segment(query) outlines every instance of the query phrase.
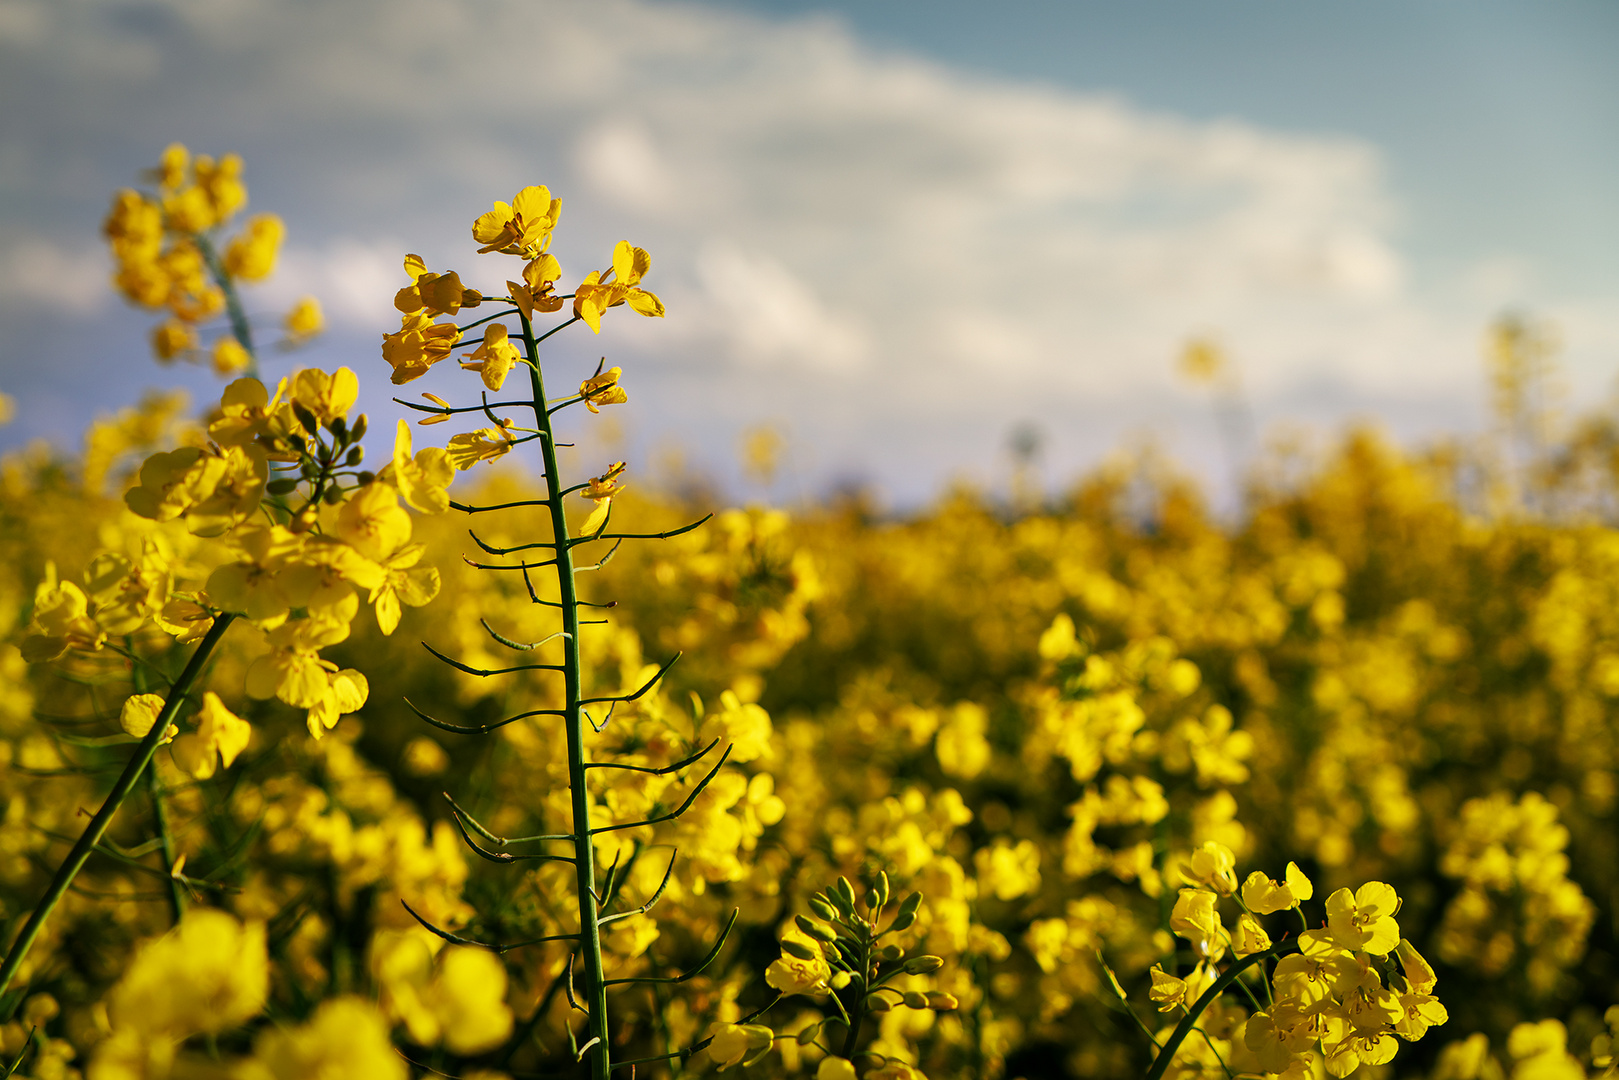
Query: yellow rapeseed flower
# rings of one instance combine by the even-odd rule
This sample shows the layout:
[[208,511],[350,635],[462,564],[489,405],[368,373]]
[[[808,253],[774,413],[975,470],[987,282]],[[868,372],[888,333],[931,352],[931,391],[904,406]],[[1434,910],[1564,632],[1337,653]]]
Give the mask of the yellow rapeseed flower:
[[560,214],[560,200],[552,198],[547,188],[542,186],[527,186],[517,193],[510,205],[496,200],[492,210],[480,216],[472,226],[473,237],[481,246],[478,252],[485,253],[497,251],[533,259],[544,253]]
[[663,304],[657,296],[640,288],[638,284],[650,267],[650,256],[646,251],[622,241],[615,248],[611,269],[605,272],[591,271],[575,290],[574,313],[589,325],[594,332],[599,332],[601,315],[609,308],[625,304],[645,317],[662,317],[665,313]]
[[517,347],[510,341],[508,328],[502,323],[493,323],[486,326],[482,343],[468,358],[460,362],[461,368],[478,372],[487,388],[493,391],[500,390],[510,370],[521,359]]

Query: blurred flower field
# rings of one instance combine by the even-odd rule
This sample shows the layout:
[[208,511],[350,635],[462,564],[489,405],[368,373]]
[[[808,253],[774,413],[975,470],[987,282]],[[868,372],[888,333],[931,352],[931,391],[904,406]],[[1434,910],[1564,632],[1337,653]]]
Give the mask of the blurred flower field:
[[[151,343],[159,359],[208,359],[229,381],[199,419],[161,395],[95,424],[76,458],[29,450],[0,462],[0,903],[7,929],[0,1051],[18,1076],[95,1078],[710,1075],[853,1077],[1385,1076],[1547,1079],[1614,1075],[1619,1022],[1619,533],[1619,432],[1597,420],[1558,435],[1532,422],[1522,387],[1546,352],[1523,324],[1502,324],[1492,342],[1505,432],[1498,441],[1411,454],[1359,433],[1319,458],[1275,456],[1258,466],[1239,521],[1216,521],[1191,486],[1149,462],[1106,468],[1059,499],[1012,508],[962,491],[903,521],[878,518],[856,499],[800,510],[719,508],[637,486],[634,463],[575,463],[550,444],[550,412],[573,404],[592,414],[635,394],[634,372],[540,370],[538,317],[586,324],[662,314],[647,253],[626,243],[568,294],[546,245],[560,205],[533,187],[481,217],[459,274],[407,261],[384,354],[328,374],[255,346],[234,290],[271,273],[283,226],[263,215],[222,240],[245,196],[235,164],[168,153],[152,195],[120,194],[108,227],[126,296],[164,314]],[[434,399],[388,418],[351,416],[356,380],[407,382],[458,352],[469,402]],[[289,346],[319,332],[319,307],[300,302],[281,329]],[[393,435],[393,456],[374,467],[358,448],[365,429]],[[527,472],[486,463],[532,453]]]

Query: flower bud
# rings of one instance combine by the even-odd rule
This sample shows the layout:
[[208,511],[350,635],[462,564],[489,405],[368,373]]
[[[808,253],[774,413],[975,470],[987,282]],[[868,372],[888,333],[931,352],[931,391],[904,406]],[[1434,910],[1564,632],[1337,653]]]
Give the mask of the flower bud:
[[799,942],[789,939],[781,942],[782,951],[786,954],[801,960],[814,960],[820,958],[820,954],[815,950]]
[[874,993],[866,997],[864,1004],[867,1011],[879,1013],[889,1011],[892,1007],[889,1001],[883,995]]
[[367,430],[368,422],[367,414],[361,413],[356,419],[350,431],[349,437],[351,441],[357,442],[363,438]]
[[952,1011],[959,1008],[959,1000],[953,995],[945,992],[935,991],[928,991],[925,995],[927,1002],[927,1007],[936,1011]]
[[878,951],[877,956],[879,960],[887,962],[893,962],[899,960],[903,955],[903,950],[894,945],[886,945]]
[[943,961],[940,957],[932,955],[919,955],[908,960],[903,964],[903,969],[906,974],[916,975],[929,973],[942,969]]
[[818,894],[809,898],[808,905],[814,914],[827,921],[836,921],[838,917],[836,909],[823,897]]
[[903,1002],[907,1007],[915,1009],[923,1009],[928,1008],[928,1001],[924,994],[916,991],[905,991],[903,998]]
[[836,932],[829,927],[802,916],[795,916],[795,923],[801,931],[812,937],[824,942],[830,943],[836,940]]

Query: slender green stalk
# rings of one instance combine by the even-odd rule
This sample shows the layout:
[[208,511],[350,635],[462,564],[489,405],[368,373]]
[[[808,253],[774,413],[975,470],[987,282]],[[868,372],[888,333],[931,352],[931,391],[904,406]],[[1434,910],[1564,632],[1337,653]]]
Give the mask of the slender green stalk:
[[1146,1074],[1146,1080],[1161,1080],[1180,1045],[1195,1028],[1199,1019],[1209,1006],[1246,970],[1269,959],[1283,956],[1299,951],[1298,938],[1289,938],[1274,945],[1269,949],[1249,955],[1233,964],[1201,995],[1166,1040]]
[[[147,787],[162,850],[162,867],[169,876],[168,884],[172,919],[177,925],[184,913],[185,895],[181,884],[173,875],[175,858],[174,843],[168,820],[163,788],[156,769],[152,768],[146,773]],[[136,694],[148,692],[148,684],[143,664],[135,654],[132,636],[126,634],[125,641],[126,652],[135,661],[132,665],[132,681]]]
[[595,889],[589,794],[587,790],[579,638],[579,603],[553,430],[537,354],[538,344],[530,320],[519,313],[527,355],[532,389],[531,404],[540,438],[555,551],[555,563],[563,628],[565,699],[563,720],[566,732],[581,953],[585,970],[583,996],[589,1019],[586,1042],[592,1080],[608,1080],[611,1070],[605,978]]
[[260,379],[256,349],[252,339],[251,326],[233,281],[226,272],[217,251],[206,237],[199,234],[194,239],[215,282],[225,296],[226,308],[233,334],[249,356],[249,366],[241,374],[246,377]]
[[217,617],[170,691],[164,705],[151,729],[141,741],[100,808],[72,848],[16,938],[0,969],[0,996],[6,991],[47,919],[106,832],[112,820],[151,761],[168,727],[172,723],[211,654],[235,618],[234,614],[222,614]]

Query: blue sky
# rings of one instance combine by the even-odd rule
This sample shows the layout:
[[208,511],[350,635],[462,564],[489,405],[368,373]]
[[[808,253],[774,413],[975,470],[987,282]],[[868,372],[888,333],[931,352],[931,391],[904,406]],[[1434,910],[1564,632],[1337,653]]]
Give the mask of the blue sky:
[[[0,447],[42,437],[71,446],[89,417],[132,400],[144,385],[186,384],[200,402],[218,387],[204,371],[155,368],[142,341],[152,320],[112,297],[96,230],[108,198],[173,139],[246,157],[254,209],[280,212],[290,231],[284,270],[249,303],[271,317],[301,291],[319,294],[333,318],[330,335],[296,362],[356,368],[375,422],[395,415],[377,347],[407,250],[497,289],[510,269],[471,254],[466,228],[477,212],[529,182],[549,183],[565,201],[556,250],[569,277],[600,265],[618,238],[649,247],[669,318],[655,322],[613,312],[601,336],[564,336],[554,361],[565,376],[606,356],[627,369],[617,444],[581,430],[580,464],[619,452],[644,469],[678,449],[693,465],[732,479],[738,432],[765,421],[787,433],[791,460],[775,497],[869,481],[897,506],[917,503],[956,478],[992,487],[1006,482],[1008,432],[1027,422],[1045,431],[1045,477],[1055,486],[1121,446],[1159,445],[1216,483],[1227,484],[1207,401],[1173,378],[1173,355],[1190,334],[1214,334],[1236,355],[1259,420],[1332,430],[1366,417],[1411,440],[1483,425],[1479,333],[1497,311],[1523,307],[1561,326],[1571,406],[1589,409],[1608,397],[1619,360],[1619,64],[1619,6],[1595,3],[1016,3],[774,2],[560,4],[503,0],[83,0],[0,0],[0,271],[0,386],[22,405]],[[440,368],[422,388],[454,396],[473,377]]]

